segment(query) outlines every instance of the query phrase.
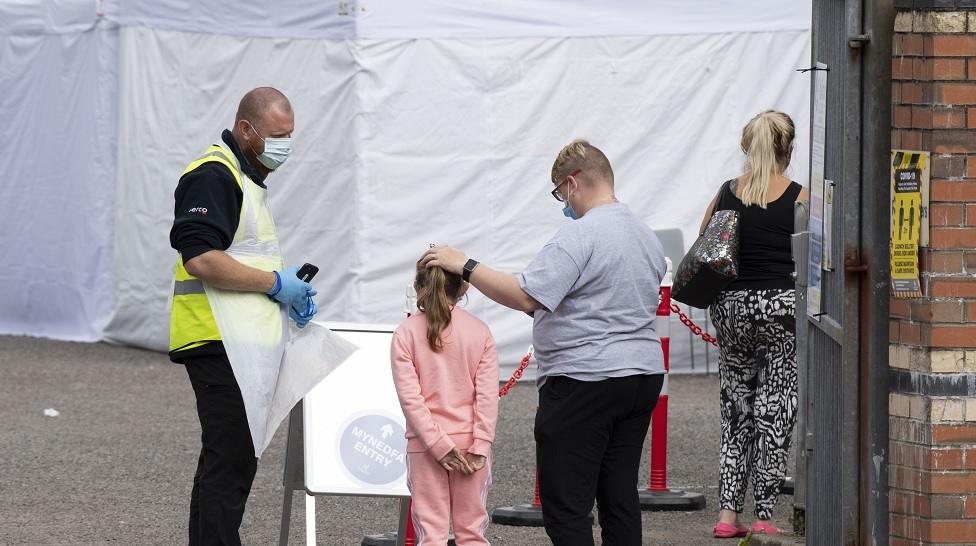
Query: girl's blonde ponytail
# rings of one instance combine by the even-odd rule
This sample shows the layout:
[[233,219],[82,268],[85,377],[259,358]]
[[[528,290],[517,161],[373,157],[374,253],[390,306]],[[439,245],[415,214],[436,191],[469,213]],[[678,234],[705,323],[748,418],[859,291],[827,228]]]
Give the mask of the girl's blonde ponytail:
[[427,324],[427,339],[430,346],[435,352],[440,352],[443,348],[442,333],[450,323],[452,310],[459,297],[463,281],[460,275],[449,273],[438,267],[427,268],[418,260],[415,284],[417,295],[417,306],[424,314]]

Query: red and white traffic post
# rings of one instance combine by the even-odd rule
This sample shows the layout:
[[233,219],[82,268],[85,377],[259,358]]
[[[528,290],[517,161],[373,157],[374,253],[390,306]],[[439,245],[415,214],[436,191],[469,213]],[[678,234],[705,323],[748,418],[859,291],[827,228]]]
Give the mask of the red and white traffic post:
[[667,442],[669,361],[671,302],[671,292],[673,277],[671,260],[667,258],[667,271],[661,285],[655,328],[660,338],[664,359],[665,374],[662,390],[652,415],[650,451],[650,477],[648,487],[638,490],[642,509],[653,511],[690,511],[704,509],[706,503],[703,494],[667,488]]

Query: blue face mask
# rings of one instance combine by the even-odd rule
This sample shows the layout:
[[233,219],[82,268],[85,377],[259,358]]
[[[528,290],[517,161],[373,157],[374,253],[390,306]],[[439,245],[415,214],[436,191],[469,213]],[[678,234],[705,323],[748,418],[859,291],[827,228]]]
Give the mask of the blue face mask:
[[[269,170],[273,171],[280,167],[289,157],[292,150],[290,137],[280,138],[264,138],[255,130],[253,125],[248,121],[255,133],[265,144],[264,152],[260,154],[256,154],[256,160]],[[250,151],[254,152],[253,147]]]
[[272,171],[278,168],[287,160],[290,155],[292,150],[290,138],[264,138],[265,147],[264,152],[257,156],[257,160],[265,167]]
[[562,211],[564,215],[572,220],[578,219],[577,215],[567,200],[564,207]]

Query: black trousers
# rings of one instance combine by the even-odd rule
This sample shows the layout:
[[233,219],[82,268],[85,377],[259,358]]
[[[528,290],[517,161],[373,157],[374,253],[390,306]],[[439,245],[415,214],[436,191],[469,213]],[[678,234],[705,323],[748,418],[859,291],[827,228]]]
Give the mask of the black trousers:
[[535,434],[543,516],[546,531],[555,546],[590,546],[594,544],[589,517],[596,499],[603,546],[641,546],[641,512],[637,488],[640,459],[652,412],[663,384],[663,375],[637,375],[594,382],[585,382],[563,377],[549,378],[540,390]]
[[189,546],[241,546],[239,531],[250,489],[258,466],[241,393],[226,354],[187,358],[183,361],[196,397],[196,404],[202,432],[202,446],[191,492],[189,526]]

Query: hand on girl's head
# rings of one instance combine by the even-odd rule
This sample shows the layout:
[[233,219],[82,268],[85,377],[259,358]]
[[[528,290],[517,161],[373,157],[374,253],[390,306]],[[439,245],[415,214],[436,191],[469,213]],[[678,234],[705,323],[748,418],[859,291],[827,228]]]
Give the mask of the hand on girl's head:
[[421,264],[428,268],[439,267],[450,273],[460,275],[467,257],[464,253],[457,249],[446,245],[441,245],[427,250],[421,259]]

